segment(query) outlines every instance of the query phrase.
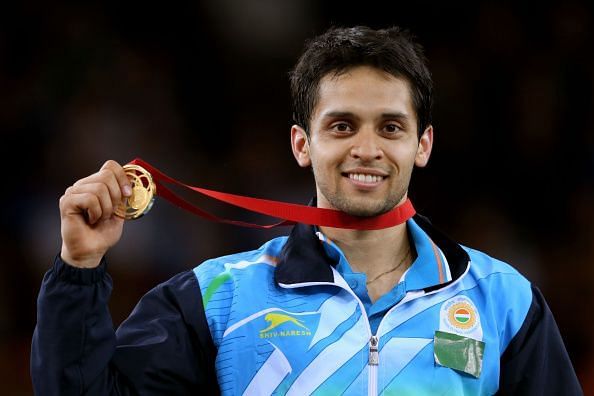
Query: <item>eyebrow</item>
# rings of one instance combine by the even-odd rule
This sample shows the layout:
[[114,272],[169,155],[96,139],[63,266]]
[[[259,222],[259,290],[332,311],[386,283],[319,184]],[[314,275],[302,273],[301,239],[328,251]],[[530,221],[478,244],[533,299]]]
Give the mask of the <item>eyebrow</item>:
[[324,118],[355,118],[356,116],[354,113],[346,111],[331,111],[324,114],[323,115]]
[[[331,111],[323,114],[323,118],[358,118],[357,114],[347,111]],[[400,112],[394,113],[382,113],[381,116],[382,119],[390,119],[407,120],[410,118],[408,114]]]
[[405,113],[399,112],[395,113],[384,113],[382,114],[382,118],[402,118],[406,119],[409,118],[409,115]]

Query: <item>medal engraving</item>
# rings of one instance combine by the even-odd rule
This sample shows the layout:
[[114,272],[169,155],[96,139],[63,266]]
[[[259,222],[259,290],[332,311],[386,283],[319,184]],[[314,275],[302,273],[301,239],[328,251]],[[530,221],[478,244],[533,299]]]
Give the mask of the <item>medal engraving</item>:
[[156,186],[150,173],[142,167],[137,165],[128,164],[123,167],[130,181],[132,188],[132,195],[129,197],[125,197],[115,210],[116,215],[125,219],[136,219],[147,213],[152,208],[156,193]]

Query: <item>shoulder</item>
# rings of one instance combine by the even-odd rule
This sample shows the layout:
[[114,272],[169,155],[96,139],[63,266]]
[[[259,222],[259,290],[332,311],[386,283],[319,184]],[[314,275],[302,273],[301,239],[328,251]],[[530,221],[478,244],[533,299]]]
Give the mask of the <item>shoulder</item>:
[[475,249],[463,246],[469,255],[470,259],[470,263],[467,277],[468,281],[476,283],[477,287],[482,290],[491,301],[495,301],[503,308],[508,307],[512,308],[521,316],[525,316],[533,298],[533,294],[531,282],[513,266],[508,263]]
[[167,280],[157,285],[143,296],[139,305],[168,305],[184,312],[195,312],[197,306],[203,306],[202,296],[209,286],[214,287],[213,283],[224,283],[237,271],[250,268],[256,264],[264,264],[270,267],[274,267],[278,255],[287,237],[280,237],[269,241],[258,249],[236,253],[207,260],[192,269],[177,273]]
[[203,262],[193,269],[194,275],[198,278],[201,283],[219,275],[224,272],[231,274],[231,273],[252,268],[251,267],[262,264],[274,267],[277,261],[283,246],[288,237],[278,237],[267,242],[257,249],[235,253],[210,259]]
[[484,280],[492,280],[499,279],[503,282],[513,284],[530,291],[530,281],[511,264],[494,257],[486,253],[466,246],[461,247],[468,253],[470,260],[469,272],[477,281]]

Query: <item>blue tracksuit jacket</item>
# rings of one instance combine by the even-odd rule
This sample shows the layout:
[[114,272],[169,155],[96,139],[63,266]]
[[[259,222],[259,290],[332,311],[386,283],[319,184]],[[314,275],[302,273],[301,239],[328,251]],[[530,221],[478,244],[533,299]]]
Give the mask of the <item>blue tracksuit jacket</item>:
[[53,268],[45,275],[38,301],[38,321],[33,340],[31,367],[34,386],[37,394],[116,394],[335,395],[489,395],[493,394],[580,395],[581,390],[553,318],[540,292],[509,265],[453,242],[433,228],[426,219],[418,215],[406,224],[418,257],[393,290],[372,303],[366,291],[364,274],[354,273],[339,248],[311,226],[296,225],[290,236],[273,239],[257,250],[208,260],[191,271],[181,273],[147,293],[126,321],[114,332],[106,304],[112,289],[105,262],[92,271],[70,267],[57,258]]

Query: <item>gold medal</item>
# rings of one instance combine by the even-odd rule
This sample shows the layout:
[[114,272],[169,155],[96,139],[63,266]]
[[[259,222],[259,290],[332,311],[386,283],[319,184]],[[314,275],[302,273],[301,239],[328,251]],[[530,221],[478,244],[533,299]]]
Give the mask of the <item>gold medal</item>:
[[151,175],[147,170],[140,166],[126,163],[123,167],[132,187],[132,192],[131,196],[122,198],[122,201],[115,210],[115,214],[120,217],[126,219],[136,219],[147,213],[151,208],[154,202],[156,193],[156,186]]

